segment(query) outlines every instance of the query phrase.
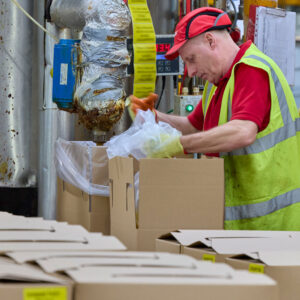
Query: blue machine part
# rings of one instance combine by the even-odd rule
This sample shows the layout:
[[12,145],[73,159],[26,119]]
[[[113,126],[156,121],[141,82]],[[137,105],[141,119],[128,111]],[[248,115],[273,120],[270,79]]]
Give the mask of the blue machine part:
[[75,44],[80,43],[80,40],[66,39],[61,39],[59,43],[55,45],[54,50],[54,55],[53,78],[53,90],[52,97],[53,101],[57,104],[58,108],[68,109],[73,107],[73,97],[75,85],[76,66],[77,60],[77,53],[76,49]]

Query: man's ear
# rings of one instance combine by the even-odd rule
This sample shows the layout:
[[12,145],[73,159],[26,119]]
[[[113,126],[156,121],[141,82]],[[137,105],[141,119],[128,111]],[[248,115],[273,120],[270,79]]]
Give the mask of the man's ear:
[[216,39],[215,35],[211,32],[206,32],[204,37],[208,44],[211,49],[214,50],[216,46]]

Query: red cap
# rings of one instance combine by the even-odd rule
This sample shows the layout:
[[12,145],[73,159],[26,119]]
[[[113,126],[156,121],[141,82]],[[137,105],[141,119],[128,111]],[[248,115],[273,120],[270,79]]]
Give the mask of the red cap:
[[170,60],[175,59],[179,55],[178,51],[188,40],[205,32],[212,30],[218,30],[228,28],[230,28],[232,24],[230,19],[226,12],[216,8],[208,7],[202,7],[192,11],[185,16],[177,25],[175,31],[174,46],[166,53],[165,57]]

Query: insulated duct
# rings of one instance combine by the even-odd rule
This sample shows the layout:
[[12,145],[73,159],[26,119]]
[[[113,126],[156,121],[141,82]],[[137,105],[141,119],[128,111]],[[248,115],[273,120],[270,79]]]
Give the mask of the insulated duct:
[[77,70],[77,81],[76,92],[74,96],[74,108],[72,112],[78,113],[80,123],[84,125],[87,129],[92,130],[94,135],[94,141],[99,142],[104,142],[108,137],[107,133],[111,130],[110,135],[115,133],[111,131],[116,129],[120,126],[114,126],[120,119],[123,113],[126,94],[124,90],[127,64],[131,61],[126,46],[126,40],[131,20],[129,10],[123,0],[94,0],[82,1],[72,0],[66,1],[54,0],[51,7],[51,19],[60,27],[67,27],[73,29],[83,29],[83,34],[80,45],[82,55],[78,55],[79,60],[82,59]]
[[82,30],[85,24],[85,13],[89,10],[90,6],[90,0],[53,0],[52,4],[50,9],[51,19],[58,27],[63,28],[67,28],[79,30]]
[[82,61],[83,75],[81,83],[76,90],[75,97],[75,103],[79,117],[80,122],[84,124],[86,128],[97,132],[99,131],[108,132],[123,114],[126,95],[124,88],[124,80],[126,76],[126,68],[130,62],[130,58],[126,46],[126,38],[131,20],[129,10],[122,0],[98,0],[90,4],[91,9],[86,16],[86,23],[83,29],[83,36],[81,40],[80,46],[82,53]]

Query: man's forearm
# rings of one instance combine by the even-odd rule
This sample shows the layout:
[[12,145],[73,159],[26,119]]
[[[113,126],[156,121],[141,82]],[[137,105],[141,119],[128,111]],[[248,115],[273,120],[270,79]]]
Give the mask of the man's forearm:
[[162,121],[167,123],[181,132],[182,132],[183,135],[185,135],[197,132],[197,129],[194,128],[187,118],[187,117],[171,115],[156,111],[158,121]]
[[183,135],[180,139],[182,145],[186,152],[191,153],[211,153],[228,152],[240,148],[245,147],[253,143],[255,140],[257,132],[257,125],[250,121],[237,120],[233,120],[221,126],[216,127],[207,131],[205,131],[187,135]]

